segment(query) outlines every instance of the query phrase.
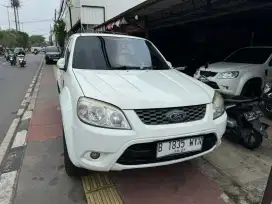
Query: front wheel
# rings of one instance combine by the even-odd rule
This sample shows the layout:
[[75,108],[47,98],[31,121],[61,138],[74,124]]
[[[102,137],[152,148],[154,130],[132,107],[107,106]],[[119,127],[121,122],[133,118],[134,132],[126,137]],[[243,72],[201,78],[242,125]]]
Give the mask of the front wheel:
[[254,150],[260,147],[262,143],[263,139],[263,136],[257,131],[253,129],[246,129],[242,131],[242,138],[243,136],[242,145],[245,147],[250,150]]
[[65,138],[64,134],[64,130],[63,132],[63,139],[64,155],[64,162],[65,170],[68,176],[71,177],[77,177],[86,175],[87,171],[87,170],[79,168],[74,165],[70,159],[68,152]]

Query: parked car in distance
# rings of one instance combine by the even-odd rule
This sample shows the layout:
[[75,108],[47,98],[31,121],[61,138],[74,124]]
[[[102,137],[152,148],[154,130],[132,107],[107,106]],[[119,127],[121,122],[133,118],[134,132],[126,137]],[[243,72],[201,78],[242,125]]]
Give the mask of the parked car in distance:
[[272,47],[247,47],[238,50],[233,53],[221,62],[206,65],[201,67],[195,73],[194,77],[207,84],[224,94],[237,96],[240,95],[247,96],[256,95],[260,95],[266,79],[272,77]]
[[14,53],[17,57],[17,55],[20,51],[24,51],[24,48],[20,47],[16,47],[14,50]]
[[184,74],[172,68],[171,65],[151,42],[145,39],[131,36],[96,33],[72,34],[65,50],[64,58],[59,59],[57,63],[58,70],[57,79],[59,89],[60,107],[62,116],[64,132],[64,159],[66,172],[70,176],[80,175],[83,168],[95,171],[116,171],[128,169],[143,168],[167,165],[184,161],[199,157],[211,152],[220,145],[222,136],[225,131],[227,118],[222,97],[217,91],[195,79]]
[[58,47],[54,46],[49,46],[45,48],[45,58],[46,64],[52,63],[53,62],[57,62],[60,57],[61,53],[60,55],[60,49],[59,51]]

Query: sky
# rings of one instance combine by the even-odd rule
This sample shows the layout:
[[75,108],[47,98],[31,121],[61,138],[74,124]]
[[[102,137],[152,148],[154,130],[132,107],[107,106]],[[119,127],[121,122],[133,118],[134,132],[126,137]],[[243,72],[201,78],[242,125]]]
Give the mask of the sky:
[[[53,22],[55,9],[59,10],[60,0],[20,0],[21,4],[21,8],[19,10],[19,18],[23,25],[19,25],[22,27],[21,30],[28,33],[30,35],[42,35],[48,38],[50,31],[50,25],[53,26]],[[6,6],[10,5],[10,0],[0,0],[0,28],[3,29],[8,29],[9,25],[8,20],[7,8],[1,6],[2,5]],[[11,28],[15,29],[14,17],[14,13],[12,9],[9,9],[10,20],[11,22]],[[33,21],[38,21],[43,20],[42,22],[30,22]]]

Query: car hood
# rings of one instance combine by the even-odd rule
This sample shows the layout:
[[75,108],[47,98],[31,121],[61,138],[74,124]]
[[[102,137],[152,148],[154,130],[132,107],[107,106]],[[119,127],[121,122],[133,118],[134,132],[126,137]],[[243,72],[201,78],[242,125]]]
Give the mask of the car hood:
[[140,109],[187,106],[194,105],[211,103],[213,98],[214,90],[202,83],[186,75],[174,70],[150,70],[146,71],[140,70],[120,71],[112,70],[87,70],[73,69],[73,70],[78,81],[85,96],[107,102],[117,106],[123,109]]
[[217,63],[209,64],[208,68],[206,70],[203,65],[200,69],[201,70],[214,71],[218,72],[225,71],[239,71],[241,69],[247,69],[253,66],[257,66],[254,64],[237,63],[223,62],[219,62]]

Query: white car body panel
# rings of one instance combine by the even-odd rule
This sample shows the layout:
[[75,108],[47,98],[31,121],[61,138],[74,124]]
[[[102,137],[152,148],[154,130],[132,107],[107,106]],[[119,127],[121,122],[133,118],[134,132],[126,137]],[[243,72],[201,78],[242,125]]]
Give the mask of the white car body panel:
[[[221,138],[225,131],[227,117],[226,113],[214,120],[213,117],[213,107],[212,102],[214,94],[213,89],[197,80],[179,72],[173,69],[167,70],[124,70],[120,71],[112,70],[82,70],[71,68],[73,53],[71,53],[66,71],[58,70],[57,78],[60,89],[60,104],[66,143],[68,152],[70,159],[75,166],[97,171],[105,171],[152,167],[172,164],[195,158],[206,154],[212,151],[221,144]],[[121,165],[117,161],[128,147],[135,144],[151,142],[155,142],[163,140],[174,139],[197,135],[210,134],[216,135],[216,143],[210,150],[192,156],[168,161],[144,164],[132,165]],[[99,100],[115,105],[122,110],[126,117],[132,129],[128,130],[111,129],[92,126],[84,123],[80,121],[77,115],[77,105],[78,99],[83,96]],[[200,120],[184,123],[180,123],[165,125],[145,125],[137,115],[134,109],[144,109],[176,107],[196,105],[206,104],[206,110],[205,117]],[[99,159],[91,159],[89,155],[93,151],[101,153]],[[71,37],[69,47],[73,50],[75,39],[80,35],[76,34]],[[108,34],[96,34],[81,34],[91,36],[91,35],[112,36]],[[121,36],[125,37],[135,38],[130,36]]]
[[[245,84],[251,79],[257,78],[261,79],[262,83],[262,87],[264,85],[265,81],[270,80],[272,80],[272,66],[269,66],[269,62],[270,62],[272,58],[272,54],[270,56],[264,64],[254,64],[238,63],[224,62],[220,62],[214,63],[209,65],[207,69],[203,66],[199,68],[199,70],[195,73],[194,78],[199,79],[201,75],[200,76],[200,71],[210,71],[218,73],[214,76],[210,77],[206,77],[208,81],[213,82],[217,84],[219,88],[215,88],[215,89],[224,94],[237,96],[240,95],[243,89]],[[229,71],[239,71],[239,74],[237,78],[229,79],[222,79],[218,77],[220,73],[227,72]],[[265,73],[265,72],[267,71],[267,77]]]

